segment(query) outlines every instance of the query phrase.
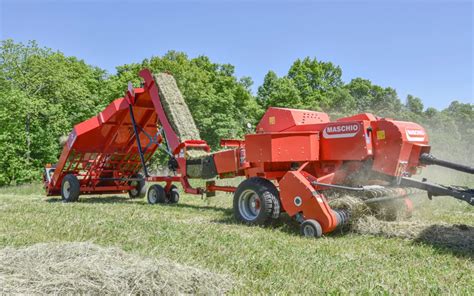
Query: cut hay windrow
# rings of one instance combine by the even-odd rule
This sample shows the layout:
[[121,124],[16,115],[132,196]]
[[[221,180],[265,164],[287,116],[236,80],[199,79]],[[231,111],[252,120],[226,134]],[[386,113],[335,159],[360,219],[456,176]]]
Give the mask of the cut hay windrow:
[[457,224],[453,225],[445,223],[432,224],[417,220],[401,221],[381,221],[372,216],[366,216],[359,219],[352,224],[352,231],[360,234],[364,234],[388,237],[394,237],[407,239],[422,243],[444,247],[474,254],[474,227],[462,224]]
[[166,260],[145,259],[139,256],[127,253],[118,248],[104,248],[91,243],[44,243],[16,249],[9,247],[0,250],[0,294],[77,294],[100,295],[180,295],[184,294],[221,295],[231,289],[232,283],[229,277],[192,267],[182,265]]
[[168,120],[182,142],[186,140],[200,140],[200,135],[196,126],[190,111],[179,89],[173,76],[166,73],[161,73],[154,76],[155,81],[158,87],[160,98]]
[[386,221],[387,218],[394,218],[392,217],[384,216],[379,212],[375,213],[359,198],[347,195],[342,196],[337,196],[330,199],[329,204],[334,208],[348,210],[351,214],[351,222],[348,228],[351,232],[367,235],[381,236],[391,238],[400,238],[422,243],[453,249],[464,253],[468,252],[474,254],[474,227],[462,224],[455,224],[439,223],[435,224],[413,219],[408,220],[404,217],[400,216],[394,221]]

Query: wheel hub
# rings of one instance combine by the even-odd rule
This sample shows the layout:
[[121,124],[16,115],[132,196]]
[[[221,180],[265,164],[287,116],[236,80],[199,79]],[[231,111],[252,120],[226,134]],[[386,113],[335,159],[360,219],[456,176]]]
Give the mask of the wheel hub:
[[260,199],[258,195],[255,191],[249,189],[249,190],[244,191],[241,195],[239,201],[239,210],[241,214],[245,219],[250,221],[256,219],[260,212],[261,208],[261,203]]
[[304,235],[309,237],[313,237],[315,236],[315,232],[313,228],[313,227],[309,226],[311,225],[306,225],[303,229]]
[[70,194],[70,192],[71,186],[69,181],[65,181],[63,187],[63,194],[65,199],[69,198]]
[[155,190],[151,190],[150,195],[150,200],[152,203],[156,203],[157,201],[157,192]]

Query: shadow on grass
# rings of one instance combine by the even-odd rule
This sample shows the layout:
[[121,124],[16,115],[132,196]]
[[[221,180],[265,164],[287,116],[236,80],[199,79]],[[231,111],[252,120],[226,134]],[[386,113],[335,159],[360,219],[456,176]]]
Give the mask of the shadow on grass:
[[[270,222],[263,227],[267,228],[271,228],[280,231],[289,235],[300,236],[299,229],[300,229],[299,224],[295,219],[293,219],[283,212],[279,218]],[[224,209],[226,216],[218,219],[212,220],[213,223],[225,224],[234,225],[246,225],[236,220],[235,219],[233,213],[233,209]],[[252,225],[248,225],[248,227],[259,227]]]
[[61,198],[48,198],[44,200],[45,202],[52,203],[57,203],[62,202]]
[[[90,204],[98,203],[102,204],[119,203],[124,203],[133,204],[133,201],[138,201],[142,199],[130,199],[129,197],[121,196],[81,196],[78,201],[78,203],[92,203]],[[62,202],[61,198],[49,198],[44,201],[49,202],[51,203]]]
[[194,205],[190,204],[178,203],[179,204],[171,205],[180,208],[194,209],[197,210],[210,210],[220,212],[225,214],[226,216],[225,220],[228,218],[226,217],[231,217],[232,219],[233,210],[229,208],[218,207],[214,206],[200,205]]
[[[81,196],[78,201],[78,203],[105,204],[122,203],[143,205],[144,204],[151,206],[145,201],[141,198],[132,199],[126,196]],[[201,205],[197,205],[182,203],[176,204],[162,204],[163,206],[181,208],[200,210],[209,210],[221,212],[227,215],[231,216],[233,212],[232,209],[214,206]],[[62,202],[61,198],[49,198],[44,201],[51,203]]]
[[414,240],[414,243],[432,246],[436,250],[441,253],[450,253],[456,256],[467,258],[474,260],[474,227],[462,224],[463,225],[432,225],[421,231]]

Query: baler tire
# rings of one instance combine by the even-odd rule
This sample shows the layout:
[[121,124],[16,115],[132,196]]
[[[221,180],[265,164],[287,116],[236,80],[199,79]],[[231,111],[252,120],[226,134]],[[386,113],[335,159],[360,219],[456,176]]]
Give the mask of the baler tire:
[[62,180],[61,187],[61,197],[64,202],[77,202],[79,198],[80,192],[80,185],[79,181],[75,175],[71,174],[67,174]]
[[269,189],[273,195],[272,200],[272,214],[271,218],[275,220],[279,219],[281,211],[281,204],[279,196],[279,192],[275,185],[269,180],[264,178],[258,177],[251,177],[253,178],[249,178],[262,185],[263,186],[267,187],[268,191]]
[[167,194],[167,198],[169,203],[171,204],[175,204],[179,202],[179,199],[180,197],[178,188],[174,185],[173,184],[170,188],[169,192]]
[[135,182],[137,182],[136,187],[136,189],[129,190],[128,193],[130,199],[141,198],[145,196],[146,192],[146,183],[142,175],[141,174],[137,174],[131,177],[134,178],[138,178],[141,180],[137,181],[131,181],[128,183],[132,186],[134,185],[131,185]]
[[164,189],[161,185],[156,184],[149,187],[147,195],[147,200],[149,204],[156,204],[160,203],[162,204],[167,202],[167,200],[166,193]]
[[250,225],[265,225],[271,219],[273,211],[273,203],[276,198],[272,189],[268,188],[264,183],[259,181],[254,178],[246,179],[239,185],[234,193],[233,207],[234,211],[234,216],[237,221]]
[[303,221],[303,222],[300,227],[300,232],[302,236],[309,238],[318,238],[322,236],[322,228],[320,224],[320,223],[315,220],[311,219],[310,219]]

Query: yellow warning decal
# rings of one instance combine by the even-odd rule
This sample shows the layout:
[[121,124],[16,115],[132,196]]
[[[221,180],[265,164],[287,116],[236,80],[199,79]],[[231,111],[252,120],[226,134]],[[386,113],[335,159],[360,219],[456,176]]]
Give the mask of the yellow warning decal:
[[276,117],[273,116],[269,117],[269,123],[270,125],[274,125],[275,123],[275,118]]
[[377,139],[380,140],[384,140],[385,138],[385,131],[383,130],[379,130],[378,132],[377,130],[376,136],[377,134]]

